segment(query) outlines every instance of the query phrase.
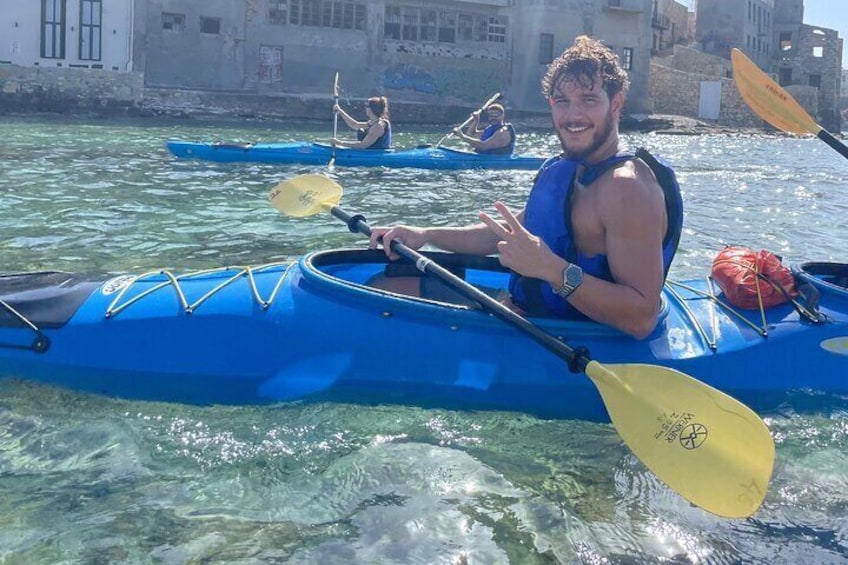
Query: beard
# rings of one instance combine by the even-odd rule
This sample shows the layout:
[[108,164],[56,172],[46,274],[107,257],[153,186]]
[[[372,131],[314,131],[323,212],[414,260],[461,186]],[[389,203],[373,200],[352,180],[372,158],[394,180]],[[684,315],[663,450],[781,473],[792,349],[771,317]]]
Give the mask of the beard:
[[564,156],[571,160],[583,160],[590,156],[606,143],[613,136],[614,124],[613,112],[609,111],[601,125],[594,130],[590,144],[584,148],[569,146],[559,127],[556,128]]

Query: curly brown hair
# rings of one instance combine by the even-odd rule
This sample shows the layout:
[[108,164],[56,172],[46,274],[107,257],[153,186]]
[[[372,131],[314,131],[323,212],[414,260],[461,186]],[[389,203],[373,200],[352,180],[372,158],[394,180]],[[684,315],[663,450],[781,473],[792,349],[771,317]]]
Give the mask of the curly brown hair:
[[602,87],[610,98],[619,92],[627,92],[630,82],[626,72],[621,66],[618,56],[608,47],[599,41],[584,35],[576,38],[574,44],[566,50],[550,64],[542,80],[542,93],[546,98],[550,98],[557,87],[564,81],[573,81],[582,87],[590,89],[594,88],[596,78],[602,80]]

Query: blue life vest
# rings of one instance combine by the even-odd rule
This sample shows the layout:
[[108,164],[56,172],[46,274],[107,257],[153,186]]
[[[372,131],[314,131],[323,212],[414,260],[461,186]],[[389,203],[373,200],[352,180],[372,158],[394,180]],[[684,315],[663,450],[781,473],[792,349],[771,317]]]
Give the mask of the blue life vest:
[[[581,162],[555,157],[546,161],[539,170],[525,208],[523,224],[528,231],[541,238],[555,254],[581,267],[584,273],[614,283],[610,270],[607,257],[603,255],[588,257],[577,251],[572,232],[571,217],[571,197],[575,186],[574,177]],[[651,168],[664,192],[668,222],[667,232],[663,240],[663,252],[664,272],[667,273],[678,246],[683,224],[683,208],[680,189],[673,170],[667,164],[662,163],[644,149],[639,148],[635,154],[623,152],[615,155],[595,165],[581,163],[586,167],[580,178],[580,185],[588,186],[612,167],[638,157]],[[565,299],[555,294],[550,284],[540,280],[513,274],[508,285],[513,301],[530,315],[579,319],[587,319]]]
[[504,123],[502,124],[493,124],[486,127],[480,135],[480,141],[484,141],[490,138],[502,128],[506,127],[510,135],[510,142],[505,146],[499,148],[487,150],[477,150],[477,153],[486,154],[513,154],[516,137],[515,128],[509,123]]
[[[386,150],[391,148],[391,144],[392,138],[390,121],[386,119],[381,119],[385,125],[384,133],[371,145],[364,149],[377,149]],[[366,129],[364,128],[357,130],[357,137],[358,141],[362,141],[366,136],[371,127],[375,127],[376,122]]]

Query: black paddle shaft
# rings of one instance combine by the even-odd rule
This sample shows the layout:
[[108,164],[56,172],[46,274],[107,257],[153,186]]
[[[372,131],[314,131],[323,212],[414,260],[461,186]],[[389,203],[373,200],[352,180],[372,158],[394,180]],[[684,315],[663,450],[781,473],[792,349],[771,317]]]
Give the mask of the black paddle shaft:
[[[541,329],[528,320],[452,273],[421,253],[396,240],[391,243],[392,250],[412,262],[419,271],[435,276],[463,295],[477,302],[489,313],[521,330],[559,357],[565,360],[572,372],[583,373],[590,360],[589,353],[585,347],[572,347]],[[346,223],[351,233],[360,233],[370,237],[372,230],[362,215],[352,215],[337,206],[332,206],[331,211],[332,215]]]
[[848,147],[837,139],[831,134],[823,129],[818,132],[817,137],[826,143],[832,148],[839,152],[843,157],[848,158]]

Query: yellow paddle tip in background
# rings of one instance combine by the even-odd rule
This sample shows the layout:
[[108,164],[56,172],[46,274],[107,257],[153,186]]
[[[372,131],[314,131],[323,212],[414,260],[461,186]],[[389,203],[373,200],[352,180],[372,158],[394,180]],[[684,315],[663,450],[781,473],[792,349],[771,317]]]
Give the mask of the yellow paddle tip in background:
[[734,78],[738,90],[749,107],[764,120],[773,126],[788,133],[799,134],[813,134],[848,160],[848,147],[817,123],[809,113],[781,86],[752,62],[741,50],[734,48],[731,53]]
[[738,48],[734,48],[731,52],[734,80],[741,95],[750,108],[759,116],[773,126],[786,132],[800,135],[807,134],[816,135],[822,129],[795,99],[782,87],[752,61]]
[[343,192],[342,186],[324,175],[314,174],[305,174],[288,179],[277,184],[269,193],[269,203],[281,213],[295,217],[307,217],[329,209],[336,205],[340,202]]

